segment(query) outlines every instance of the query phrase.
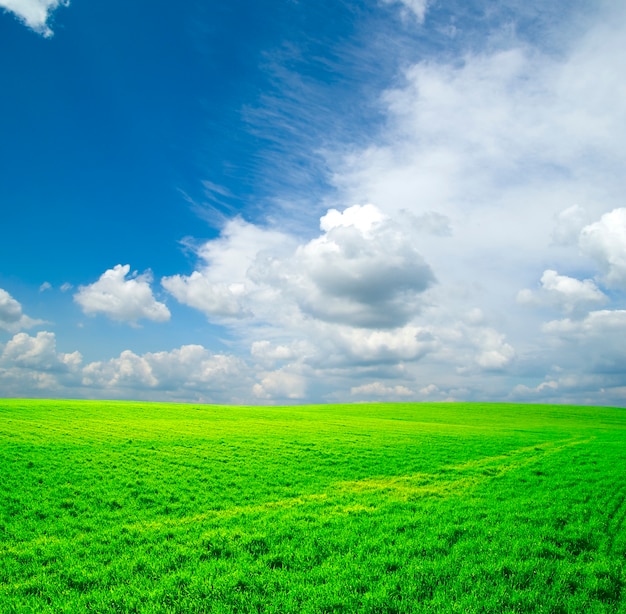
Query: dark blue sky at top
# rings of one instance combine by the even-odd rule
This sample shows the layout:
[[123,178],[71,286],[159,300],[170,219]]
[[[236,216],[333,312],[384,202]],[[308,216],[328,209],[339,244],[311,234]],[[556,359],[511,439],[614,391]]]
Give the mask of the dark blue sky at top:
[[[70,267],[77,276],[93,275],[93,268],[109,267],[112,260],[130,260],[140,267],[178,265],[173,241],[195,230],[196,220],[177,190],[201,175],[199,154],[210,136],[208,122],[233,123],[237,108],[253,88],[259,51],[264,34],[236,16],[242,10],[235,3],[212,12],[195,7],[187,11],[174,10],[169,3],[78,2],[57,12],[54,39],[44,40],[5,16],[0,23],[4,55],[20,61],[3,62],[0,78],[8,95],[2,96],[1,127],[3,145],[0,151],[3,179],[0,188],[7,229],[2,250],[2,260],[21,254],[38,254],[35,268],[26,258],[18,257],[22,264],[11,269],[21,276],[62,282]],[[213,40],[211,47],[202,45],[207,36]]]
[[140,270],[151,267],[164,274],[180,271],[185,256],[176,242],[187,235],[210,236],[215,230],[200,222],[182,193],[202,199],[201,181],[205,179],[230,190],[229,213],[245,213],[245,197],[260,189],[259,151],[268,146],[267,138],[247,122],[242,111],[259,105],[260,92],[269,85],[266,68],[273,55],[308,38],[306,53],[350,32],[352,11],[338,3],[331,13],[319,2],[313,10],[285,0],[277,2],[184,3],[182,7],[163,2],[73,2],[71,7],[58,9],[53,19],[54,38],[42,39],[5,13],[0,20],[0,38],[3,50],[0,77],[4,94],[0,99],[1,168],[0,195],[5,230],[0,251],[2,262],[11,262],[10,273],[27,282],[82,282],[118,262],[130,262]]

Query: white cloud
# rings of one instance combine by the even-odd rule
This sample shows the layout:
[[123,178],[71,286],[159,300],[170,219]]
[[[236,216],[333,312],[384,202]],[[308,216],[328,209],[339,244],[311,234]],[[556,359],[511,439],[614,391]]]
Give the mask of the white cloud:
[[626,289],[626,208],[617,208],[603,215],[600,220],[584,227],[581,231],[579,242],[583,252],[595,259],[605,274],[606,285]]
[[8,342],[0,354],[0,383],[4,393],[24,396],[34,392],[44,396],[48,393],[76,395],[77,391],[83,395],[105,398],[142,398],[156,400],[169,398],[173,400],[213,402],[250,402],[253,398],[254,373],[244,361],[232,355],[213,353],[199,345],[184,345],[169,351],[139,354],[129,350],[122,351],[118,357],[84,364],[80,352],[65,353],[57,351],[55,333],[43,331],[34,336],[19,332]]
[[156,301],[150,287],[152,277],[148,272],[141,275],[134,274],[127,280],[126,276],[130,273],[130,265],[118,265],[111,269],[105,271],[95,283],[85,286],[80,286],[78,292],[74,295],[74,299],[81,307],[84,313],[90,315],[101,313],[112,319],[134,324],[138,320],[143,318],[159,322],[170,320],[170,312],[164,303]]
[[21,304],[13,298],[9,293],[2,289],[0,289],[0,325],[5,329],[11,326],[19,325],[20,321],[23,317]]
[[285,368],[270,372],[262,374],[260,383],[255,384],[253,389],[255,396],[261,399],[282,399],[297,400],[305,398],[307,383],[306,378],[297,373],[291,372]]
[[183,303],[202,311],[210,317],[254,317],[266,321],[274,321],[279,312],[297,312],[313,319],[372,328],[393,328],[407,323],[421,309],[421,295],[434,281],[433,272],[414,246],[415,238],[411,230],[385,216],[373,205],[355,205],[342,212],[332,209],[320,220],[321,236],[298,246],[295,239],[285,234],[260,228],[239,220],[230,222],[219,239],[208,242],[197,251],[204,265],[189,276],[176,275],[162,279],[162,286]]
[[105,396],[112,393],[118,396],[131,391],[144,397],[150,396],[152,390],[157,395],[169,394],[184,400],[202,400],[214,402],[226,402],[230,399],[249,399],[252,382],[247,365],[240,359],[232,355],[214,354],[201,345],[185,345],[170,351],[150,352],[140,355],[128,350],[123,351],[118,357],[105,361],[96,361],[85,366],[82,371],[82,384],[99,392]]
[[[482,48],[476,39],[470,51],[440,60],[429,58],[411,65],[379,99],[385,119],[365,147],[346,144],[324,149],[336,193],[326,214],[321,217],[319,235],[305,238],[236,220],[227,223],[220,237],[197,249],[200,262],[194,274],[165,278],[162,285],[180,301],[227,325],[250,351],[251,367],[258,370],[255,392],[261,398],[318,394],[349,399],[355,376],[390,390],[397,386],[447,398],[503,398],[519,383],[514,376],[525,369],[533,375],[563,362],[557,346],[565,340],[541,325],[542,310],[525,310],[518,304],[526,302],[557,309],[582,322],[589,310],[621,298],[603,293],[600,280],[559,274],[563,270],[588,272],[590,248],[578,249],[580,231],[609,210],[618,208],[626,183],[620,169],[626,161],[626,110],[620,102],[626,94],[623,10],[610,16],[598,14],[587,30],[569,39],[561,30],[558,54],[548,45],[522,43],[508,32],[489,32]],[[593,232],[595,256],[614,281],[621,265],[614,248],[608,248],[608,229]],[[423,21],[427,2],[402,3]],[[542,276],[537,288],[520,292],[521,280]],[[537,394],[553,394],[553,388],[545,385]],[[340,203],[374,203],[343,208]],[[524,382],[529,390],[541,384]]]
[[[617,103],[626,95],[626,53],[622,41],[625,30],[623,10],[598,23],[558,55],[509,39],[504,47],[494,43],[449,61],[423,60],[406,69],[404,83],[381,96],[388,118],[376,139],[362,149],[351,148],[341,159],[333,159],[333,180],[345,202],[374,202],[383,213],[393,218],[402,209],[418,215],[431,210],[447,217],[455,235],[448,242],[433,238],[420,242],[420,249],[435,272],[442,287],[468,288],[481,283],[486,304],[506,303],[519,288],[515,281],[550,258],[551,244],[575,241],[580,227],[612,206],[624,192],[626,183],[619,169],[626,161],[626,109]],[[561,216],[554,231],[554,219],[576,201],[579,208]],[[562,251],[556,255],[561,260],[576,258]]]
[[[569,389],[579,389],[587,385],[593,385],[597,391],[601,388],[607,390],[623,388],[626,372],[626,345],[623,340],[626,336],[626,310],[604,310],[592,311],[582,320],[563,319],[549,322],[544,325],[543,330],[556,344],[555,348],[561,367],[558,380],[560,386],[568,382]],[[618,399],[623,404],[623,399]]]
[[335,209],[329,210],[320,220],[320,229],[327,233],[337,228],[354,228],[363,236],[370,237],[377,227],[385,221],[385,217],[373,204],[367,204],[363,206],[356,205],[348,208],[341,212]]
[[472,336],[477,349],[476,362],[481,368],[489,370],[499,370],[505,368],[511,362],[515,355],[515,350],[510,344],[506,342],[506,336],[492,328],[479,328]]
[[332,209],[321,220],[323,235],[298,248],[286,277],[290,286],[287,291],[293,293],[302,311],[321,320],[371,328],[403,326],[420,311],[420,296],[434,281],[432,270],[415,247],[415,239],[406,229],[385,216],[373,205],[354,205],[341,213]]
[[129,350],[124,350],[119,357],[105,362],[92,362],[84,368],[82,382],[86,386],[106,389],[123,387],[148,388],[157,386],[158,380],[153,376],[151,367],[146,359]]
[[[253,391],[257,399],[302,399],[315,380],[318,394],[330,393],[335,386],[349,390],[355,386],[345,384],[353,375],[353,369],[402,369],[392,376],[401,380],[396,385],[412,390],[409,382],[415,378],[415,369],[409,365],[434,362],[459,375],[508,369],[516,353],[504,334],[488,324],[485,314],[478,308],[469,311],[467,323],[433,305],[426,292],[434,282],[434,274],[415,246],[427,236],[447,242],[448,219],[430,212],[420,216],[399,210],[393,218],[371,204],[330,210],[320,219],[320,236],[299,244],[294,237],[233,219],[219,238],[199,247],[200,269],[188,276],[172,276],[162,280],[163,286],[181,301],[228,325],[249,343],[251,367],[259,369]],[[229,279],[229,291],[219,307],[215,288],[224,289]]]
[[266,251],[271,252],[288,249],[293,241],[288,235],[249,224],[238,217],[227,223],[219,239],[207,242],[196,251],[202,266],[189,276],[177,275],[163,278],[161,282],[164,288],[181,303],[199,310],[209,317],[244,317],[252,315],[250,295],[256,290],[256,284],[250,280],[248,272],[253,263]]
[[410,13],[421,23],[424,21],[429,2],[429,0],[383,0],[383,2],[387,4],[394,3],[402,4],[405,11]]
[[0,389],[5,396],[29,397],[74,396],[73,392],[80,383],[80,375],[82,360],[80,352],[76,351],[69,353],[57,352],[55,333],[40,330],[34,337],[22,332],[17,334],[5,345],[0,354]]
[[607,342],[611,336],[626,352],[626,344],[623,346],[623,337],[619,338],[626,330],[626,310],[597,310],[589,313],[585,319],[580,321],[567,318],[567,319],[551,321],[545,324],[544,331],[550,334],[555,334],[567,338],[585,339],[600,338],[605,339]]
[[0,287],[0,329],[10,332],[15,332],[24,328],[29,328],[43,323],[43,321],[30,318],[24,314],[20,303],[15,299],[5,290]]
[[[365,148],[347,148],[348,153],[329,159],[340,198],[347,202],[374,202],[382,214],[394,220],[402,210],[417,216],[432,210],[446,217],[452,237],[424,235],[419,240],[420,251],[435,273],[438,283],[428,292],[428,307],[409,324],[428,328],[435,343],[414,367],[439,389],[466,388],[464,394],[507,394],[506,378],[525,369],[532,374],[558,364],[578,377],[584,370],[584,354],[576,365],[571,362],[572,345],[541,326],[541,310],[523,310],[516,302],[521,279],[534,279],[544,271],[539,288],[521,292],[518,299],[556,308],[578,320],[604,303],[622,306],[624,297],[618,292],[604,294],[599,278],[589,279],[589,255],[601,266],[606,281],[619,291],[625,287],[621,214],[611,213],[601,222],[589,225],[608,211],[622,208],[626,181],[622,169],[626,161],[626,109],[620,102],[626,94],[626,49],[622,42],[626,33],[626,12],[615,5],[606,5],[589,15],[586,32],[579,30],[568,39],[566,20],[559,25],[558,53],[541,42],[523,43],[510,33],[489,32],[482,47],[476,39],[471,51],[448,59],[428,58],[407,68],[401,83],[381,96],[388,120]],[[480,321],[470,323],[462,314],[475,307],[482,312]],[[563,270],[586,272],[580,279],[556,273]],[[450,378],[451,371],[468,380]],[[546,395],[552,390],[545,386],[539,393]]]
[[429,384],[419,390],[419,393],[425,396],[428,396],[439,393],[440,391],[438,386],[434,384]]
[[12,12],[30,28],[46,37],[50,37],[54,34],[48,24],[48,20],[51,14],[58,6],[69,6],[69,0],[0,0],[0,7]]
[[34,338],[25,333],[18,333],[6,344],[1,356],[2,364],[9,366],[40,371],[63,372],[74,370],[80,365],[82,358],[79,352],[68,353],[56,353],[56,338],[53,332],[41,331]]
[[243,317],[250,314],[243,303],[245,299],[245,286],[240,283],[212,283],[207,275],[195,270],[190,276],[175,275],[162,280],[163,287],[175,297],[179,302],[199,310],[210,316],[227,317]]
[[436,334],[438,338],[438,350],[434,356],[444,365],[455,366],[457,373],[469,376],[473,374],[477,376],[481,373],[502,371],[509,367],[516,356],[515,348],[508,342],[505,334],[489,326],[468,324],[461,321],[448,323],[437,330]]
[[251,343],[250,353],[253,360],[258,364],[268,368],[272,367],[277,363],[284,363],[290,361],[306,362],[308,357],[316,354],[316,349],[311,343],[304,340],[299,340],[275,344],[267,340],[258,340]]
[[608,298],[596,285],[592,280],[586,279],[582,281],[568,276],[559,275],[556,271],[548,269],[543,274],[541,278],[541,287],[540,291],[523,290],[518,293],[517,299],[521,304],[550,305],[562,310],[567,314],[583,314],[591,308],[607,302]]
[[552,235],[554,243],[558,245],[573,245],[577,244],[582,228],[589,222],[589,214],[584,208],[578,205],[574,205],[559,212],[556,218],[556,223]]
[[249,375],[248,368],[244,361],[232,355],[226,354],[216,354],[199,345],[186,345],[168,352],[146,353],[145,358],[150,365],[152,372],[162,387],[173,389],[177,387],[182,387],[216,393],[222,398],[228,394],[229,389],[237,395],[237,390],[247,390]]
[[405,386],[400,385],[392,386],[388,386],[380,382],[374,382],[350,388],[350,394],[354,396],[365,397],[380,397],[385,399],[397,397],[405,397],[412,396],[413,392]]
[[344,326],[334,326],[327,330],[325,337],[329,339],[342,356],[352,364],[359,363],[411,361],[417,360],[437,348],[440,342],[430,328],[408,325],[392,330],[373,330]]
[[511,398],[522,401],[527,400],[534,400],[541,398],[543,401],[557,398],[561,391],[559,383],[555,379],[550,379],[534,386],[528,386],[523,384],[519,384],[515,386],[511,393]]

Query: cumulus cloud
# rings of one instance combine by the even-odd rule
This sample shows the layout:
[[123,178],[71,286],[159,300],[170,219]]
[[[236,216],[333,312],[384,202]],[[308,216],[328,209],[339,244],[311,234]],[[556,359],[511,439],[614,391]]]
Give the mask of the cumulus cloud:
[[[581,340],[585,339],[600,338],[606,339],[617,334],[616,343],[622,344],[624,338],[619,338],[619,334],[626,332],[626,310],[600,310],[590,312],[584,320],[580,321],[570,319],[554,320],[549,322],[544,325],[544,331],[550,334],[555,334],[565,338],[575,338]],[[626,345],[623,350],[626,352]]]
[[[524,310],[518,305],[525,302],[558,309],[573,323],[586,321],[586,313],[612,301],[620,307],[624,300],[619,292],[604,293],[605,284],[618,291],[624,289],[622,219],[618,213],[626,184],[621,169],[626,161],[626,109],[618,103],[626,93],[624,82],[626,13],[614,4],[588,13],[587,28],[568,39],[568,23],[559,24],[558,52],[536,40],[524,42],[512,31],[490,32],[489,45],[476,44],[450,59],[433,56],[408,66],[400,82],[381,96],[388,120],[366,146],[333,159],[333,183],[346,202],[374,202],[383,215],[396,220],[402,210],[418,215],[431,210],[445,216],[452,237],[423,235],[417,244],[438,278],[428,295],[428,307],[409,324],[427,328],[435,341],[416,365],[403,365],[411,372],[419,371],[441,390],[466,390],[459,395],[492,393],[507,394],[506,378],[519,371],[549,370],[553,364],[567,364],[575,341],[541,327],[541,311]],[[541,276],[539,287],[519,292],[518,279]],[[483,311],[479,322],[469,322],[460,315],[475,305]],[[587,256],[593,257],[605,277],[592,277]],[[582,363],[567,367],[577,377],[585,370]],[[578,278],[561,274],[562,270],[586,272]],[[451,379],[451,371],[468,379]],[[553,389],[544,386],[539,393],[546,395]],[[484,392],[470,392],[479,384]]]
[[22,308],[19,302],[14,299],[9,293],[2,289],[0,289],[0,325],[6,329],[15,326],[19,326],[19,323],[23,317]]
[[140,391],[166,391],[187,399],[203,399],[209,401],[224,401],[229,398],[237,398],[239,389],[243,399],[246,388],[251,389],[251,383],[248,368],[242,360],[232,355],[216,354],[199,345],[185,345],[170,351],[150,352],[140,355],[130,350],[123,351],[118,357],[103,361],[95,361],[85,366],[82,371],[82,385],[96,390],[114,391],[118,394],[131,390]]
[[161,282],[164,288],[181,303],[199,310],[209,317],[231,317],[240,318],[252,315],[250,296],[257,288],[248,275],[249,269],[260,255],[266,252],[274,253],[278,249],[289,249],[293,241],[288,235],[251,224],[239,218],[235,218],[227,223],[218,239],[207,242],[196,251],[202,266],[189,276],[177,275],[163,278]]
[[436,394],[438,394],[440,391],[438,386],[434,384],[428,384],[428,385],[424,387],[419,389],[419,393],[425,396],[430,396]]
[[[545,268],[546,250],[552,243],[576,243],[579,229],[623,193],[624,183],[618,168],[626,161],[626,110],[616,102],[626,95],[623,77],[626,55],[621,42],[625,28],[623,10],[606,21],[600,20],[559,55],[512,39],[445,61],[430,59],[414,63],[405,70],[403,83],[381,96],[388,118],[375,141],[334,161],[333,183],[347,202],[374,202],[381,211],[392,217],[402,209],[418,214],[431,210],[446,216],[455,234],[450,242],[423,242],[421,248],[441,284],[467,285],[481,282],[490,302],[502,300],[502,293],[513,291],[514,271],[523,272],[543,258]],[[554,231],[554,218],[577,202],[579,207],[562,215]]]
[[405,397],[412,396],[413,392],[407,387],[402,385],[388,386],[380,382],[374,382],[350,388],[350,395],[361,397],[379,397],[384,399],[398,397]]
[[283,368],[275,371],[265,373],[261,375],[261,381],[253,386],[253,391],[256,397],[260,399],[283,399],[296,400],[304,398],[306,393],[307,381],[301,374],[291,371],[287,368]]
[[74,299],[81,307],[84,313],[90,315],[101,313],[114,320],[126,322],[133,324],[143,318],[159,322],[170,320],[170,313],[165,304],[157,301],[154,296],[150,287],[152,277],[150,273],[139,275],[133,273],[129,279],[126,278],[130,271],[130,265],[118,265],[111,269],[105,271],[95,283],[85,286],[80,286],[78,292],[74,295]]
[[397,327],[406,324],[420,309],[420,295],[434,283],[434,274],[415,246],[414,238],[402,227],[385,216],[373,205],[354,205],[342,213],[331,209],[321,220],[323,235],[298,248],[294,256],[291,269],[283,273],[289,285],[287,291],[292,292],[303,311],[321,320],[371,328]]
[[43,321],[30,318],[24,314],[20,303],[15,299],[5,290],[0,287],[0,329],[10,332],[15,332],[24,328],[29,328],[43,323]]
[[275,318],[278,311],[295,310],[313,319],[370,328],[390,328],[405,325],[420,309],[421,294],[434,283],[434,274],[416,248],[414,237],[409,230],[385,216],[373,205],[355,205],[340,212],[333,208],[320,220],[321,236],[299,246],[293,237],[237,220],[230,222],[219,239],[207,243],[197,252],[203,263],[200,269],[188,276],[176,275],[162,279],[162,286],[181,302],[200,310],[209,316]]
[[244,285],[240,283],[214,283],[210,281],[209,277],[198,271],[194,271],[191,275],[187,276],[180,275],[164,278],[162,282],[163,287],[175,297],[181,303],[200,310],[209,316],[228,317],[243,317],[250,314],[242,302],[246,299]]
[[603,215],[600,220],[584,227],[581,231],[579,242],[581,250],[596,261],[603,271],[607,285],[626,290],[626,208],[617,208]]
[[49,17],[56,8],[60,6],[69,6],[69,0],[0,0],[0,7],[11,12],[30,28],[45,37],[50,37],[54,34],[48,24]]
[[16,334],[5,346],[0,354],[0,382],[5,393],[24,395],[36,390],[38,394],[63,391],[74,396],[79,388],[85,394],[102,398],[131,397],[153,399],[170,398],[179,400],[213,402],[249,402],[253,397],[254,374],[245,361],[233,355],[213,353],[200,345],[186,345],[167,351],[138,354],[130,350],[123,350],[118,357],[84,364],[80,352],[65,353],[57,351],[55,333],[43,331],[34,336],[23,333]]
[[58,372],[74,371],[80,364],[83,358],[79,352],[67,353],[56,353],[56,338],[53,332],[42,331],[33,337],[25,333],[18,333],[6,344],[1,356],[2,365],[41,371]]
[[[423,396],[497,398],[509,393],[508,378],[523,368],[536,373],[563,358],[553,351],[566,337],[541,325],[542,310],[522,309],[520,302],[557,309],[571,322],[585,322],[590,311],[620,297],[604,293],[604,280],[619,290],[622,280],[617,218],[590,224],[617,206],[625,187],[621,168],[626,160],[625,78],[624,11],[606,6],[588,14],[587,29],[567,39],[573,20],[559,24],[559,41],[521,41],[523,33],[505,28],[482,35],[457,54],[426,57],[410,65],[377,100],[384,117],[365,145],[344,144],[324,149],[335,195],[316,235],[303,238],[236,220],[227,223],[220,237],[198,249],[199,265],[192,275],[165,278],[162,285],[179,300],[228,325],[247,342],[252,363],[261,368],[256,390],[261,399],[281,390],[280,382],[295,374],[307,381],[306,392],[342,389],[349,400],[354,375],[387,388],[402,386]],[[428,3],[405,1],[401,5],[424,22]],[[589,255],[598,263],[606,277],[589,279]],[[519,280],[541,276],[538,287],[520,291]],[[579,278],[560,271],[586,271]],[[338,203],[371,203],[342,208]],[[535,351],[549,344],[550,352]]]
[[125,350],[117,357],[104,362],[99,361],[91,363],[84,368],[82,382],[86,386],[108,389],[108,388],[131,387],[139,388],[146,387],[156,387],[159,381],[153,376],[151,366],[146,359],[129,350]]
[[[163,278],[162,285],[181,301],[226,324],[249,341],[251,366],[259,370],[253,392],[257,399],[299,399],[310,392],[310,382],[329,378],[318,390],[341,386],[342,378],[350,378],[354,370],[401,369],[392,376],[401,380],[394,385],[412,389],[408,382],[415,378],[414,364],[433,361],[458,374],[503,371],[511,365],[516,353],[504,334],[488,324],[481,309],[474,309],[466,319],[447,314],[430,301],[427,294],[436,286],[434,273],[416,247],[428,236],[437,241],[448,241],[449,219],[428,210],[424,215],[401,211],[389,216],[372,204],[329,210],[320,220],[320,235],[299,244],[295,237],[236,220],[227,225],[219,238],[202,245],[198,250],[199,269],[190,275]],[[219,301],[218,289],[227,290]]]
[[179,386],[216,393],[221,398],[228,394],[229,389],[236,394],[236,390],[243,389],[248,385],[249,376],[249,368],[243,360],[231,354],[216,354],[199,345],[186,345],[168,352],[146,353],[145,358],[151,368],[152,373],[159,380],[159,385],[168,388],[175,388]]
[[352,364],[359,363],[379,363],[418,360],[438,347],[440,342],[431,328],[408,325],[391,330],[373,330],[343,326],[332,327],[325,336],[332,340],[332,344],[341,356]]
[[285,299],[293,303],[303,314],[316,320],[365,328],[391,328],[403,326],[420,311],[422,293],[434,283],[434,274],[415,246],[415,239],[410,230],[385,215],[372,204],[350,206],[342,212],[332,208],[320,221],[321,235],[304,244],[299,245],[289,258],[259,258],[251,269],[250,276],[257,283],[271,288]]
[[515,350],[510,344],[506,342],[506,336],[493,328],[485,327],[479,329],[472,335],[477,351],[475,360],[478,366],[487,370],[499,370],[509,365],[515,354]]
[[80,383],[80,374],[82,363],[82,355],[77,351],[66,353],[57,351],[55,334],[48,331],[40,331],[34,336],[21,332],[8,341],[0,353],[0,389],[5,396],[40,396],[47,397],[53,395],[73,396],[72,392]]
[[608,297],[600,290],[592,280],[586,279],[582,281],[568,276],[560,275],[555,271],[549,269],[543,272],[541,279],[541,289],[537,291],[526,289],[519,292],[517,298],[518,302],[523,304],[538,305],[547,304],[563,311],[567,314],[584,314],[591,308],[599,305],[608,301]]
[[[547,322],[543,327],[543,331],[558,344],[560,362],[564,376],[581,380],[585,377],[594,375],[594,382],[597,386],[606,388],[623,386],[623,378],[626,374],[626,346],[623,341],[626,335],[626,310],[594,310],[581,320],[574,320],[569,318]],[[598,379],[601,374],[602,379]]]
[[528,386],[523,384],[519,384],[515,386],[511,393],[511,398],[519,400],[535,400],[539,398],[545,401],[555,398],[561,392],[559,383],[553,379],[549,379],[534,386]]
[[261,365],[265,368],[269,368],[279,363],[284,363],[292,361],[306,362],[313,356],[317,354],[315,346],[308,341],[302,339],[283,343],[273,343],[268,340],[259,340],[255,341],[251,344],[250,353],[252,358],[257,364]]

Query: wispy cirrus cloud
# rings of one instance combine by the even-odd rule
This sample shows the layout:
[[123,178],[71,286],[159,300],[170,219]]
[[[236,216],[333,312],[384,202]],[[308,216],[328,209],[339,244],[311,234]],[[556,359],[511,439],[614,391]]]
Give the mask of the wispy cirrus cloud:
[[389,4],[399,4],[403,6],[405,16],[409,14],[413,15],[420,24],[424,21],[429,3],[429,0],[383,0],[384,3]]

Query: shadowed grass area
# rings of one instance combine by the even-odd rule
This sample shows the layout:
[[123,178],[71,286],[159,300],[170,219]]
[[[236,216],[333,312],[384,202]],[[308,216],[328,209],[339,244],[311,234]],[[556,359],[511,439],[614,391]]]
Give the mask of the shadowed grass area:
[[227,407],[119,402],[0,400],[0,612],[21,612],[615,612],[626,611],[626,503],[626,410],[561,406],[477,404],[387,404],[292,407]]

